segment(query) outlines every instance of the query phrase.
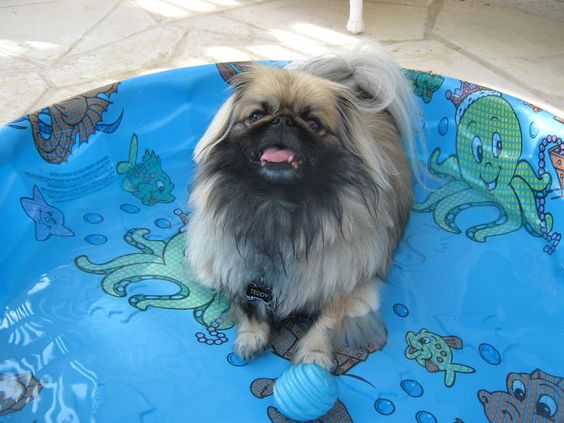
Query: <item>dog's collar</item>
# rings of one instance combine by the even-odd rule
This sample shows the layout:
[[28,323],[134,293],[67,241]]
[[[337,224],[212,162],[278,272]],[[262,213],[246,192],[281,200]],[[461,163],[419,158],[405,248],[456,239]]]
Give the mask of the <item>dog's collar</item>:
[[265,305],[270,306],[272,301],[272,295],[271,288],[267,286],[264,282],[264,278],[262,277],[258,280],[254,280],[248,283],[245,294],[248,301],[251,302],[263,302]]

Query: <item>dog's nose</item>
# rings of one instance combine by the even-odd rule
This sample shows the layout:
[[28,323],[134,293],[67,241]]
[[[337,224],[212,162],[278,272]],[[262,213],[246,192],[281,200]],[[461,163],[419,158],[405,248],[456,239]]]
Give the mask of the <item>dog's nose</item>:
[[275,118],[270,123],[274,126],[285,126],[292,127],[296,125],[296,124],[293,118],[289,116],[285,115],[282,115]]

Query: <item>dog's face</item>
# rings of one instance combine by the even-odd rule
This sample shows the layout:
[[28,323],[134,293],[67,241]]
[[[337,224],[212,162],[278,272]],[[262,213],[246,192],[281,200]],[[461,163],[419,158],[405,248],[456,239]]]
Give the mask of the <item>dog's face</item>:
[[245,75],[237,86],[238,99],[235,105],[234,118],[231,141],[239,144],[249,167],[262,177],[273,183],[296,183],[321,162],[336,146],[338,112],[335,107],[337,99],[333,85],[305,74],[269,69]]
[[224,136],[220,143],[208,145],[209,153],[222,169],[231,169],[241,177],[260,180],[269,184],[284,185],[311,182],[324,170],[330,171],[345,155],[346,147],[339,134],[342,129],[343,116],[352,105],[342,87],[329,81],[300,72],[290,72],[286,70],[258,67],[240,75],[235,82],[235,92],[225,118]]
[[[239,245],[251,245],[268,255],[278,254],[304,257],[312,244],[332,241],[341,236],[352,238],[357,227],[375,225],[381,187],[387,183],[387,172],[381,143],[374,142],[370,132],[372,126],[384,140],[394,128],[393,122],[385,112],[372,113],[370,119],[362,119],[354,95],[344,86],[303,72],[261,67],[256,67],[237,76],[233,84],[234,93],[219,111],[194,151],[198,172],[191,197],[192,204],[201,211],[206,210],[223,233],[231,233]],[[397,138],[389,137],[391,142],[399,143]]]

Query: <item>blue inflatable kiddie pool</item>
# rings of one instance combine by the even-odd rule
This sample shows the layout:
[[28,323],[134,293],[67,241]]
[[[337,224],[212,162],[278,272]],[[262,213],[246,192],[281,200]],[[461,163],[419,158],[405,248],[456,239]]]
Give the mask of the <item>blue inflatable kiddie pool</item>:
[[[195,144],[230,91],[228,79],[240,70],[236,63],[179,69],[112,84],[29,114],[0,128],[0,265],[0,422],[289,422],[273,402],[273,385],[287,368],[302,330],[301,322],[288,322],[274,337],[271,352],[249,363],[233,354],[234,327],[223,315],[229,304],[198,285],[183,259],[189,209],[185,206],[195,168],[190,158]],[[491,89],[435,74],[405,70],[424,112],[427,153],[411,158],[426,163],[433,174],[432,190],[416,187],[416,201],[406,233],[394,260],[383,301],[390,341],[382,351],[342,349],[335,352],[338,401],[321,422],[475,423],[480,422],[564,422],[564,252],[559,244],[564,227],[564,120],[528,103]]]

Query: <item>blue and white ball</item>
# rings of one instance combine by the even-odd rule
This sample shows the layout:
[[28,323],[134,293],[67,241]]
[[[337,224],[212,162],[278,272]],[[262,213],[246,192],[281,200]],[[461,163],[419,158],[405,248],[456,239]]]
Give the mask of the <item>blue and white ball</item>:
[[326,414],[334,405],[337,400],[338,394],[337,384],[335,377],[326,370],[315,364],[300,364],[291,367],[276,381],[273,394],[275,403],[278,410],[291,419],[303,421],[306,420],[313,420]]

